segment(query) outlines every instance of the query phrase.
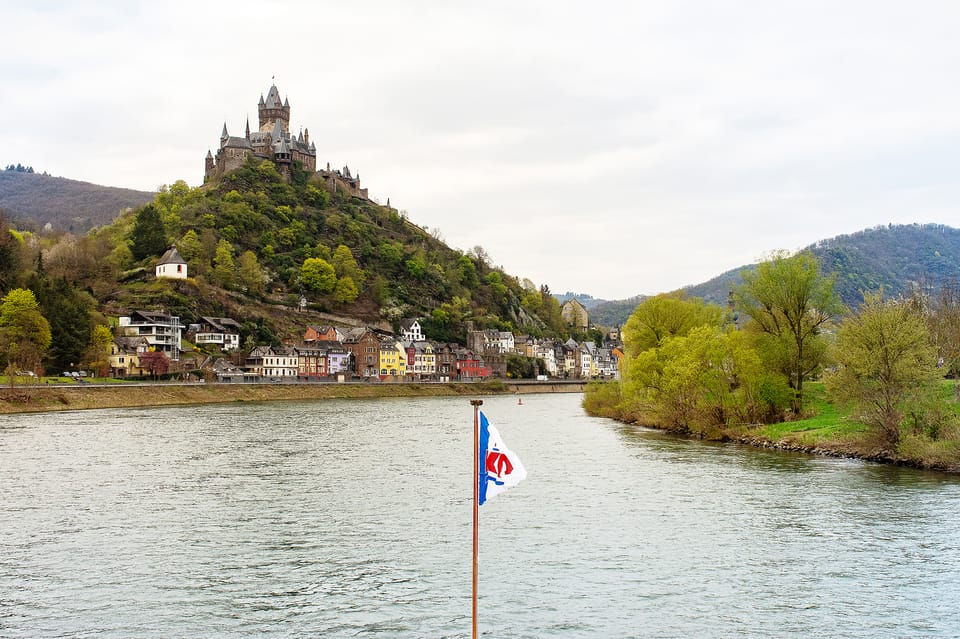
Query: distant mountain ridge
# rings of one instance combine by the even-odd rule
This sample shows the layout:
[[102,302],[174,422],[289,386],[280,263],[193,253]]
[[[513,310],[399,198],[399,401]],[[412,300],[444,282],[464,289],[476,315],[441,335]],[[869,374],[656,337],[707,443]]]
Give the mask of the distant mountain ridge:
[[0,171],[0,209],[24,227],[34,226],[38,229],[49,223],[52,229],[82,234],[93,228],[109,224],[125,209],[141,206],[153,200],[155,193],[122,188],[102,186],[80,181],[40,174],[15,171]]
[[[876,291],[882,287],[886,296],[895,297],[908,293],[912,285],[919,285],[935,289],[960,279],[960,230],[941,224],[886,225],[821,240],[807,247],[819,260],[823,273],[837,273],[836,289],[846,306],[857,306],[862,300],[862,291]],[[705,282],[681,288],[686,294],[722,305],[727,303],[730,291],[741,282],[741,273],[755,265],[746,265],[725,272]],[[591,310],[591,320],[606,325],[623,324],[644,295],[628,300],[603,302]]]

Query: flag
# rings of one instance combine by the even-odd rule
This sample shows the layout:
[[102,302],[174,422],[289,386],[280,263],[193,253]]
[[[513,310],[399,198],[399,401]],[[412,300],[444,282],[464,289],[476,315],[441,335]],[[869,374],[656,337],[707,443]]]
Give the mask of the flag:
[[526,477],[526,471],[516,454],[509,450],[505,445],[496,428],[489,423],[485,415],[480,411],[479,454],[479,505],[483,505],[486,500],[516,485]]

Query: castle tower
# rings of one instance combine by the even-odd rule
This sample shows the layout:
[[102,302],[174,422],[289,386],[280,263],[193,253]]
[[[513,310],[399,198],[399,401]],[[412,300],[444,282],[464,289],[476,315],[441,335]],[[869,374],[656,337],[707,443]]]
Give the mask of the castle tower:
[[265,101],[262,95],[258,106],[260,131],[268,131],[276,121],[280,121],[282,126],[283,132],[289,134],[290,110],[289,101],[281,103],[279,92],[274,83],[269,90]]

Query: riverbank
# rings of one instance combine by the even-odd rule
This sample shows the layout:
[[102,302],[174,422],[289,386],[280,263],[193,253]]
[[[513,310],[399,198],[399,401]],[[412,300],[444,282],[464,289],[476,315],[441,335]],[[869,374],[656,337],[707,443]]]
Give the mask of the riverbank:
[[611,394],[604,398],[604,389],[588,390],[584,406],[588,414],[664,431],[680,436],[713,441],[730,442],[757,448],[824,456],[848,458],[960,474],[960,432],[955,428],[944,428],[935,439],[922,431],[905,428],[895,450],[891,450],[877,435],[845,410],[841,410],[828,399],[822,383],[813,382],[807,385],[807,418],[767,425],[759,424],[715,425],[696,432],[683,428],[670,428],[654,422],[643,415],[623,411],[613,402],[615,386],[605,387]]
[[126,408],[217,403],[356,398],[418,397],[429,396],[471,396],[540,393],[583,393],[584,384],[576,382],[555,382],[535,383],[494,381],[479,383],[284,384],[178,384],[172,383],[59,386],[25,385],[0,388],[0,414],[7,414],[106,408]]

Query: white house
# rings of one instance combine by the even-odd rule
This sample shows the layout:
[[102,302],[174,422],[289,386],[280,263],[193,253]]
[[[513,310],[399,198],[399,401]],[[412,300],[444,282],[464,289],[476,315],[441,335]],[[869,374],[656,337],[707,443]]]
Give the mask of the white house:
[[172,245],[161,257],[157,264],[155,273],[157,278],[166,278],[187,279],[187,263],[180,255],[175,245]]
[[129,316],[119,317],[119,330],[122,335],[130,337],[145,337],[153,351],[165,352],[171,360],[176,361],[180,360],[182,334],[183,328],[178,317],[161,312],[135,311]]
[[295,349],[284,347],[273,348],[269,346],[257,346],[250,353],[246,361],[246,370],[256,376],[269,378],[296,377],[298,373],[298,356]]
[[195,330],[194,340],[197,344],[214,345],[224,351],[235,350],[240,347],[240,324],[234,320],[229,318],[210,317],[204,316],[199,324],[190,326]]
[[409,342],[421,342],[425,339],[418,319],[402,319],[400,322],[401,335],[399,340]]

